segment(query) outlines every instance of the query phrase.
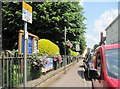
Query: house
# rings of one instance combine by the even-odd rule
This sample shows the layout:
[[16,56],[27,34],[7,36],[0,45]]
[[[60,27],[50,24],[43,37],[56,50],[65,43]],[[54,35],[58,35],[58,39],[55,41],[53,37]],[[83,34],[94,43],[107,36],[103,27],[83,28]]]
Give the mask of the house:
[[105,29],[106,33],[106,44],[111,44],[120,43],[120,36],[119,38],[120,34],[119,36],[120,32],[119,28],[120,24],[120,14],[109,26]]

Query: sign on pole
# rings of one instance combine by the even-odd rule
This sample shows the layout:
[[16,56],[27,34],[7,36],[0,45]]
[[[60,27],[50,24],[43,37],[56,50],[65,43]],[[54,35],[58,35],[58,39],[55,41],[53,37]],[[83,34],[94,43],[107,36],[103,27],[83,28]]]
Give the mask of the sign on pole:
[[26,21],[27,22],[32,23],[32,7],[28,4],[24,2],[23,1],[22,8],[22,20]]
[[80,45],[78,44],[76,44],[76,51],[80,51]]
[[31,23],[32,25],[32,7],[28,4],[24,2],[22,4],[22,20],[24,20],[24,87],[27,87],[27,49],[26,51],[27,47],[26,48],[27,45],[28,36],[27,27],[27,22]]

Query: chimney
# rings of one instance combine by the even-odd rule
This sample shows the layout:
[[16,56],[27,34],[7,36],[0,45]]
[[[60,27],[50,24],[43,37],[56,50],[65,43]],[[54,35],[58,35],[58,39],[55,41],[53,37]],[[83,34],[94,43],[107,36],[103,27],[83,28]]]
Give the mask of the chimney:
[[103,40],[102,41],[103,38],[103,32],[101,32],[101,43]]

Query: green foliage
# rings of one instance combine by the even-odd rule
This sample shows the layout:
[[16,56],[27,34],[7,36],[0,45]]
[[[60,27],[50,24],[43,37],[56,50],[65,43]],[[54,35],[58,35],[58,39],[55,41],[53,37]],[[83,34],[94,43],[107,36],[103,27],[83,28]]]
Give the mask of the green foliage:
[[[79,3],[80,2],[26,2],[31,5],[33,9],[33,13],[32,20],[33,20],[32,24],[28,24],[28,31],[36,35],[40,38],[48,39],[57,44],[58,44],[61,50],[61,54],[65,53],[64,52],[63,50],[64,48],[63,44],[64,40],[64,29],[66,26],[67,32],[67,40],[74,41],[78,41],[81,46],[81,51],[82,53],[84,49],[86,44],[84,35],[86,27],[85,26],[84,22],[85,18],[83,14],[84,13],[83,8]],[[3,5],[2,12],[3,10],[2,16],[3,14],[3,41],[3,49],[13,49],[16,42],[18,42],[18,34],[17,36],[18,31],[24,27],[22,19],[22,3],[20,2],[15,3],[11,2],[4,2]]]
[[41,69],[42,67],[37,66],[33,67],[33,65],[31,68],[30,75],[33,81],[33,79],[35,79],[39,78],[41,74]]
[[79,41],[80,39],[80,54],[82,54],[87,46],[86,44],[85,37],[86,36],[81,36],[83,37],[80,37]]
[[50,41],[46,39],[41,39],[38,41],[38,45],[39,55],[43,55],[46,54],[50,56],[58,56],[60,54],[59,51],[59,47],[57,45]]
[[[17,81],[23,81],[23,75],[19,73],[18,75],[18,69],[19,71],[18,67],[19,69],[18,65],[14,65],[14,76],[13,80],[14,86],[17,86],[20,82]],[[19,74],[19,78],[18,76]]]
[[95,50],[99,45],[100,44],[95,44],[93,48],[94,52]]
[[73,51],[70,49],[69,50],[69,55],[71,56],[75,56],[75,57],[79,55],[77,52]]
[[[11,49],[11,51],[14,47],[16,50],[15,45],[18,41],[17,42],[18,38],[18,31],[22,28],[23,24],[23,22],[21,18],[22,18],[22,14],[21,16],[22,11],[21,8],[22,8],[22,4],[20,3],[15,3],[11,2],[7,3],[9,2],[6,2],[2,3],[2,18],[3,16],[2,23],[2,28],[3,26],[2,35],[2,39],[3,37],[2,41],[3,45],[3,49],[9,49],[7,50]],[[16,46],[17,48],[17,45]]]

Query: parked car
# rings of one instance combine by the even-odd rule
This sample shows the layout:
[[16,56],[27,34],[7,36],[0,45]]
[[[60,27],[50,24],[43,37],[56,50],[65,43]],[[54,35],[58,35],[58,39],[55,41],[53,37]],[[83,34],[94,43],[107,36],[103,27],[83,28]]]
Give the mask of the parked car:
[[83,60],[83,64],[85,71],[86,74],[89,79],[90,77],[88,75],[88,71],[91,67],[92,69],[92,61],[93,53],[89,53],[87,58]]
[[98,47],[96,51],[95,56],[96,56],[94,61],[93,62],[93,68],[89,69],[88,74],[89,76],[92,80],[92,84],[94,88],[98,87],[102,87],[100,88],[104,87],[108,89],[114,89],[118,88],[120,89],[120,54],[119,56],[120,52],[120,44],[112,44],[110,45],[106,45]]

